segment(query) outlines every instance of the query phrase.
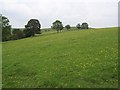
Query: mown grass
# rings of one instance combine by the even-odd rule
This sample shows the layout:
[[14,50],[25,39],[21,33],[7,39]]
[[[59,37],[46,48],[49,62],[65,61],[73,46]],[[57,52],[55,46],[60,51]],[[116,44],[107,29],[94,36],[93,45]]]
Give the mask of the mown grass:
[[3,88],[9,88],[13,87],[20,88],[49,88],[53,87],[54,88],[69,88],[67,87],[76,88],[114,88],[118,86],[117,67],[118,55],[118,41],[117,28],[106,28],[102,29],[98,29],[80,30],[64,31],[60,33],[57,33],[53,31],[51,32],[44,33],[41,35],[34,37],[19,40],[6,42],[3,43]]

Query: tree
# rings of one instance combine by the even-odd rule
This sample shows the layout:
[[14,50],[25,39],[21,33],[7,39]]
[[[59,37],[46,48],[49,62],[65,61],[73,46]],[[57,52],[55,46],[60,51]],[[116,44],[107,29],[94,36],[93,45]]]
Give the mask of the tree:
[[81,28],[80,24],[77,24],[76,26],[79,30]]
[[65,27],[67,30],[71,28],[70,25],[66,25]]
[[2,14],[0,14],[0,42],[2,42]]
[[2,41],[7,41],[11,39],[11,25],[9,25],[9,19],[7,17],[3,16],[2,17]]
[[36,34],[41,34],[41,28],[40,30],[41,26],[41,25],[37,19],[30,19],[27,24],[26,26],[25,24],[25,28],[24,32],[26,37],[34,36]]
[[88,24],[86,23],[82,23],[81,28],[82,29],[89,29]]
[[56,29],[57,31],[58,32],[62,30],[64,28],[62,22],[58,20],[57,20],[54,22],[53,23],[52,29]]
[[13,29],[12,35],[13,33],[12,38],[14,40],[15,40],[19,39],[24,38],[24,34],[23,31],[22,31],[19,29]]

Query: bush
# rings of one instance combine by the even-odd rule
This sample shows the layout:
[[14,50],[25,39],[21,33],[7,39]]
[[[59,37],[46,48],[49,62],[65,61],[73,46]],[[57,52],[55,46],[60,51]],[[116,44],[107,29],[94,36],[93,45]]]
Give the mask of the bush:
[[12,38],[14,40],[20,39],[25,37],[24,33],[22,33],[24,32],[19,29],[14,29],[12,33],[13,33]]
[[66,25],[65,27],[67,30],[71,28],[70,25]]
[[23,32],[24,32],[25,36],[26,37],[30,37],[31,35],[31,30],[25,28]]
[[2,31],[2,41],[7,41],[11,40],[11,30],[8,28],[3,28]]

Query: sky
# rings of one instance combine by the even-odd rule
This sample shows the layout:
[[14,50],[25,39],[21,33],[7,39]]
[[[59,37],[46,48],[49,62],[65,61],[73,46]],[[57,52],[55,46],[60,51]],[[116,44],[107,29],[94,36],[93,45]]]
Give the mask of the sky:
[[62,21],[63,25],[67,25],[68,24],[72,26],[76,26],[78,23],[83,24],[81,23],[86,22],[88,23],[90,27],[98,28],[107,27],[114,27],[118,26],[118,1],[120,0],[0,0],[0,14],[7,17],[10,21],[10,25],[11,24],[13,28],[24,28],[24,27],[30,19],[38,19],[40,22],[42,26],[42,28],[47,28],[51,27],[52,23],[56,20],[58,20]]

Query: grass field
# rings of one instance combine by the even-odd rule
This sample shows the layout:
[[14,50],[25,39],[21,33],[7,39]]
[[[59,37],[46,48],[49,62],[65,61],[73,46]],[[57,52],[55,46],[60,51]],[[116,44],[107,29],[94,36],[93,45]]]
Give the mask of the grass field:
[[52,88],[50,87],[57,88],[65,88],[69,87],[74,88],[114,88],[118,86],[117,67],[118,55],[118,32],[117,28],[102,28],[102,29],[76,30],[67,31],[63,31],[60,33],[56,33],[55,31],[49,32],[44,33],[38,36],[19,40],[13,41],[4,42],[3,45],[3,77],[3,88],[10,88],[14,87],[19,88],[42,88]]

